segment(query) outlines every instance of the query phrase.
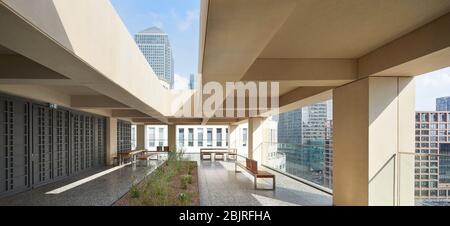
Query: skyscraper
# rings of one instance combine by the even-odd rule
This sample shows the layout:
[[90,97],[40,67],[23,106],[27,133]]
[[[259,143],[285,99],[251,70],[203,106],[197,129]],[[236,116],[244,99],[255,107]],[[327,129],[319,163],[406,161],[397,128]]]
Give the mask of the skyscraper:
[[189,89],[193,90],[197,88],[197,80],[195,75],[194,74],[190,74],[189,87]]
[[278,126],[278,142],[284,144],[300,144],[301,142],[302,132],[302,128],[301,124],[302,120],[302,110],[301,108],[289,112],[283,113],[279,115]]
[[436,101],[436,111],[450,111],[450,97],[440,97],[442,98],[437,98]]
[[324,103],[319,103],[302,108],[302,143],[304,144],[311,143],[324,142],[325,136],[325,124],[327,120],[328,102],[322,102]]
[[[286,172],[303,178],[318,184],[324,185],[330,188],[331,184],[330,180],[325,181],[324,176],[325,167],[324,163],[326,143],[326,131],[327,121],[332,108],[331,101],[318,103],[289,112],[285,113],[279,115],[278,134],[279,150],[286,155]],[[328,173],[331,173],[331,161]],[[331,146],[328,150],[331,151]],[[331,133],[329,135],[331,140]]]
[[155,27],[151,27],[136,34],[135,37],[135,41],[155,73],[162,82],[162,84],[168,88],[172,89],[174,84],[174,61],[172,53],[172,49],[169,41],[168,34],[167,34],[159,28]]

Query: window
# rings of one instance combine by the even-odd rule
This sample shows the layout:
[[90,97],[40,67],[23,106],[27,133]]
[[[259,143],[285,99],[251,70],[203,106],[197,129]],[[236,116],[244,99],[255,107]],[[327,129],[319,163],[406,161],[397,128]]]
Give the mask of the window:
[[179,133],[178,136],[179,134],[178,140],[179,146],[182,147],[184,146],[184,129],[182,128],[179,129]]
[[242,143],[245,148],[247,145],[247,128],[243,128],[242,137]]
[[159,128],[159,146],[164,146],[164,139],[165,141],[164,134],[164,130],[163,128]]
[[221,128],[217,128],[216,133],[217,142],[216,143],[217,147],[221,147],[222,145],[222,130]]
[[149,128],[149,147],[155,147],[155,128]]
[[226,146],[229,146],[229,132],[227,127],[226,132]]
[[203,128],[198,128],[197,130],[198,138],[197,137],[198,141],[198,147],[203,147]]
[[137,146],[137,141],[136,143],[137,135],[137,127],[136,125],[132,125],[131,128],[131,145],[132,150],[135,150]]
[[193,128],[189,128],[188,131],[188,145],[189,147],[193,147],[194,145],[194,130]]
[[207,146],[210,147],[212,146],[212,140],[213,136],[212,132],[213,132],[211,128],[208,128],[207,131]]

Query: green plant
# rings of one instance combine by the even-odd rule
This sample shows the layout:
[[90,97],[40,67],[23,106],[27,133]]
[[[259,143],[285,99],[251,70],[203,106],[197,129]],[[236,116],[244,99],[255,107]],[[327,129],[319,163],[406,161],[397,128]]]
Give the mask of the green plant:
[[192,175],[192,172],[193,166],[190,164],[187,165],[188,171],[188,175]]
[[181,180],[181,188],[185,190],[187,189],[188,185],[188,184],[185,180]]
[[180,201],[181,205],[188,205],[191,201],[191,195],[188,193],[180,193],[178,196],[178,200]]
[[183,175],[181,178],[182,181],[188,184],[192,184],[192,175]]
[[130,193],[132,198],[139,198],[141,193],[140,189],[139,188],[136,184],[134,184],[131,186]]

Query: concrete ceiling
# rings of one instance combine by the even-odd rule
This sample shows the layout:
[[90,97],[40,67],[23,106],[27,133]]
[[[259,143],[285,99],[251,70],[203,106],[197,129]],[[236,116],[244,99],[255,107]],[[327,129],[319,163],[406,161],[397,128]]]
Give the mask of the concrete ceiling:
[[446,0],[373,0],[369,1],[355,0],[329,0],[325,1],[307,0],[299,0],[295,9],[291,14],[284,25],[282,25],[276,34],[264,49],[258,58],[358,58],[432,21],[450,10],[450,1]]
[[16,53],[8,49],[7,48],[0,45],[0,55],[15,55]]
[[[450,0],[374,0],[370,1],[352,0],[288,0],[284,1],[262,0],[202,0],[201,46],[200,55],[202,61],[200,70],[204,84],[210,81],[280,81],[280,95],[292,102],[295,93],[302,91],[301,98],[305,98],[307,92],[316,95],[318,90],[340,86],[365,76],[379,75],[386,76],[393,75],[412,76],[425,72],[438,69],[450,64],[445,56],[449,53],[448,49],[438,55],[434,52],[449,47],[448,32],[444,27],[449,24]],[[396,70],[388,70],[399,65],[404,65]],[[439,46],[426,46],[436,42]],[[421,58],[412,64],[406,63]],[[411,47],[416,49],[410,53]]]

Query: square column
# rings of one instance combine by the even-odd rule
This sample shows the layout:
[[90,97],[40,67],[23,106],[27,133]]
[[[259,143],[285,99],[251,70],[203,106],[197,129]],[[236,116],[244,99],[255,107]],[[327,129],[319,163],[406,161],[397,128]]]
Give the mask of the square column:
[[136,128],[136,149],[139,150],[144,150],[145,148],[145,125],[137,125]]
[[333,93],[333,118],[334,130],[333,139],[334,145],[333,156],[333,205],[414,205],[414,153],[415,146],[414,142],[415,114],[415,83],[413,78],[405,77],[370,77],[336,88]]
[[114,157],[117,157],[117,119],[109,117],[108,117],[106,121],[106,165],[110,166],[111,164],[112,166],[113,162]]
[[258,117],[256,118],[249,118],[248,121],[248,140],[247,144],[248,152],[248,158],[251,159],[258,161],[258,164],[261,164],[261,156],[263,141],[263,132],[262,125],[265,119],[266,118]]
[[237,144],[238,140],[237,141],[238,131],[237,127],[239,126],[230,124],[228,130],[229,130],[228,139],[229,137],[228,145],[229,143],[229,148],[237,148]]
[[168,125],[168,141],[169,151],[177,151],[176,131],[176,125],[174,124],[170,124],[172,125]]

